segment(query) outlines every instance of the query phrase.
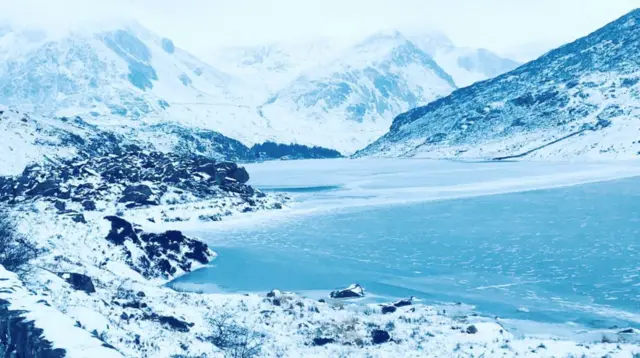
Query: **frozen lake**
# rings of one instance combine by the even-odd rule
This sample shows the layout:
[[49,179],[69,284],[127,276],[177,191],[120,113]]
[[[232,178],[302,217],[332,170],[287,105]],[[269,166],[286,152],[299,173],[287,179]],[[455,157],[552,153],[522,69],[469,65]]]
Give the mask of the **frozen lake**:
[[465,163],[419,160],[338,160],[330,161],[274,162],[249,166],[253,185],[266,190],[288,192],[294,200],[291,208],[278,213],[257,214],[192,231],[205,239],[220,254],[211,266],[179,279],[175,285],[198,290],[235,292],[266,291],[274,288],[324,296],[329,290],[359,281],[371,294],[369,300],[385,301],[398,297],[417,296],[427,303],[456,302],[472,305],[483,314],[517,319],[557,323],[571,322],[593,328],[640,326],[640,177],[640,163]]

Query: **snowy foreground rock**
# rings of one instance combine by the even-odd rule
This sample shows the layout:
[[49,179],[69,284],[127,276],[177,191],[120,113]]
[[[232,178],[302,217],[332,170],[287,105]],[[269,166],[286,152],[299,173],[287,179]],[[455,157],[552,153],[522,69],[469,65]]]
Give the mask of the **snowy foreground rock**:
[[[451,314],[442,309],[418,304],[410,298],[385,305],[358,305],[343,299],[312,300],[298,295],[275,290],[269,294],[230,295],[178,292],[165,285],[171,280],[206,264],[216,254],[203,242],[170,228],[178,222],[199,222],[203,220],[221,220],[251,211],[283,208],[287,198],[262,193],[244,184],[248,174],[233,163],[219,163],[198,157],[180,157],[139,151],[81,161],[64,161],[49,165],[28,167],[20,176],[2,179],[0,190],[3,206],[17,222],[19,231],[44,251],[33,263],[31,273],[21,279],[0,268],[0,345],[5,352],[27,352],[24,357],[335,357],[478,357],[546,356],[631,357],[640,353],[640,347],[626,341],[627,334],[616,334],[589,344],[558,340],[520,337],[504,328],[499,320]],[[353,284],[347,291],[363,294],[364,288]]]

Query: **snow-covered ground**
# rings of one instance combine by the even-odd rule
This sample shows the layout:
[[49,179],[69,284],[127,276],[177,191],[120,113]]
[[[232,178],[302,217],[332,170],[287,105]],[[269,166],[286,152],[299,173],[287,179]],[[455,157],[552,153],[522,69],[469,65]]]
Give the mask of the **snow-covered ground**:
[[[623,334],[622,329],[598,332],[579,342],[547,335],[523,336],[503,322],[492,318],[477,316],[463,306],[435,307],[414,303],[383,315],[380,303],[364,304],[329,299],[329,291],[320,294],[327,302],[292,294],[276,294],[270,298],[259,292],[246,295],[179,292],[163,285],[176,277],[146,277],[131,266],[131,259],[107,239],[113,229],[103,217],[116,214],[117,206],[98,206],[98,211],[85,214],[86,223],[74,221],[72,217],[60,214],[51,202],[37,201],[16,206],[14,212],[22,231],[48,251],[36,261],[41,270],[25,285],[37,295],[44,296],[51,307],[77,322],[75,329],[83,329],[114,347],[125,357],[171,357],[177,355],[196,357],[230,356],[234,349],[226,347],[214,338],[219,323],[226,319],[225,329],[232,329],[261,343],[259,356],[272,357],[459,357],[482,356],[486,357],[539,356],[633,357],[640,352],[635,331]],[[430,200],[458,196],[470,196],[566,185],[640,175],[640,162],[555,164],[535,163],[464,163],[444,161],[364,159],[360,160],[286,161],[250,165],[251,183],[262,188],[293,191],[291,207],[275,212],[240,213],[243,208],[227,205],[206,205],[209,216],[215,207],[237,213],[218,222],[196,224],[197,220],[165,222],[156,226],[151,220],[163,210],[193,217],[198,214],[198,204],[161,205],[156,209],[131,209],[119,214],[125,219],[140,225],[136,230],[139,238],[151,232],[189,228],[230,228],[239,225],[261,225],[266,217],[270,220],[292,214],[309,213],[315,208],[332,209],[347,205],[379,205],[404,202],[408,200]],[[75,289],[59,275],[52,272],[75,272],[92,277],[96,292],[88,293]],[[137,256],[145,254],[130,241],[126,241],[127,250]],[[68,326],[55,326],[60,332],[73,333]]]

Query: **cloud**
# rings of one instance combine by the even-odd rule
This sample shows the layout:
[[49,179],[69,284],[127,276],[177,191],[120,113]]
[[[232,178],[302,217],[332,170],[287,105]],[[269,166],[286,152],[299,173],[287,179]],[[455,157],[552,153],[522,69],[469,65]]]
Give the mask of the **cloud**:
[[55,29],[83,26],[121,20],[135,19],[159,34],[170,37],[179,45],[195,53],[204,53],[215,47],[233,45],[253,45],[279,41],[297,41],[317,37],[332,37],[346,40],[355,39],[377,31],[391,28],[418,32],[436,28],[446,33],[457,45],[488,48],[494,50],[506,50],[530,43],[560,43],[573,40],[594,30],[638,6],[636,0],[539,0],[533,1],[517,0],[298,0],[57,0],[1,0],[0,13],[14,23],[43,26]]

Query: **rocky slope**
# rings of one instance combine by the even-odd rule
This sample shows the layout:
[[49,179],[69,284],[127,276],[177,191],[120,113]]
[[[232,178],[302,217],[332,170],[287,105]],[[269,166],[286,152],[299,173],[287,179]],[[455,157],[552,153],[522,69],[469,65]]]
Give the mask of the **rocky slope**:
[[637,133],[640,129],[640,61],[637,55],[640,50],[640,10],[635,10],[618,20],[587,36],[548,53],[540,58],[501,76],[456,91],[449,96],[409,111],[396,117],[388,133],[357,155],[452,157],[499,158],[518,156],[549,158],[569,158],[580,157],[603,158],[633,158],[640,150]]
[[341,153],[323,148],[284,144],[262,143],[249,148],[240,142],[213,131],[203,129],[189,128],[170,122],[151,125],[137,124],[102,126],[90,123],[78,116],[72,117],[52,117],[35,115],[0,106],[0,130],[3,139],[0,143],[0,175],[19,174],[28,164],[78,157],[88,158],[110,154],[120,154],[130,149],[143,149],[168,153],[176,153],[187,157],[192,155],[209,157],[218,160],[247,161],[279,159],[286,157],[295,159],[310,158],[339,157]]

